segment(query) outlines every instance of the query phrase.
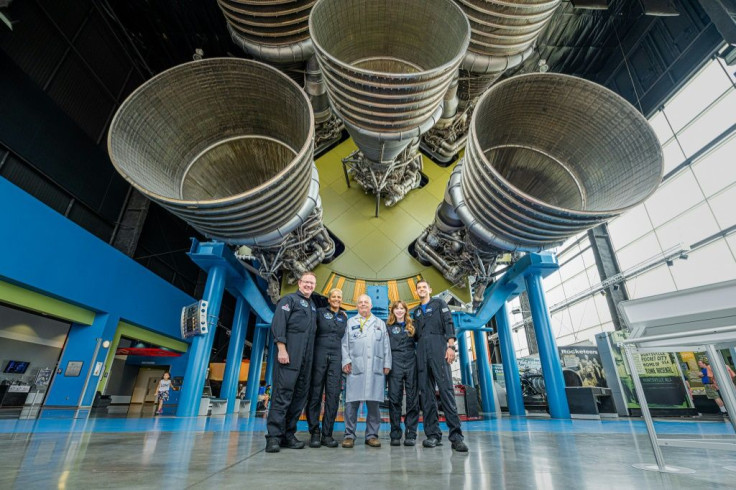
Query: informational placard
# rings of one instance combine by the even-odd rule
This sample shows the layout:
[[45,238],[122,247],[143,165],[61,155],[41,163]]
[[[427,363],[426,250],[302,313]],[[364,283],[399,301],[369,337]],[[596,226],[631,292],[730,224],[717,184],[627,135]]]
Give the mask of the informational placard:
[[64,376],[69,377],[78,377],[81,373],[82,368],[84,363],[83,361],[68,361],[64,374]]
[[45,368],[41,368],[36,375],[34,384],[37,386],[46,386],[49,384],[52,374],[52,369],[47,367]]
[[604,374],[600,355],[597,347],[593,346],[567,346],[558,348],[559,355],[563,369],[570,373],[571,376],[579,378],[580,382],[579,386],[602,387],[608,387]]
[[[635,365],[645,392],[650,409],[661,409],[671,411],[680,410],[689,413],[695,409],[684,383],[675,353],[663,352],[661,353],[650,353],[634,354]],[[639,409],[640,405],[636,396],[632,379],[620,349],[617,344],[626,338],[626,334],[623,330],[609,333],[616,368],[623,390],[623,394],[629,409]]]
[[207,317],[208,311],[208,302],[201,299],[200,301],[191,305],[182,308],[180,324],[182,338],[187,339],[199,335],[206,334],[208,331]]

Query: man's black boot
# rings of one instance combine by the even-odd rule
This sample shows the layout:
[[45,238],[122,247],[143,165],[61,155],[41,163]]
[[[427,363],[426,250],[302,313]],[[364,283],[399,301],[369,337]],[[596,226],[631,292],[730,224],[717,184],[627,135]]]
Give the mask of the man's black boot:
[[267,438],[267,442],[265,452],[270,453],[275,453],[280,451],[280,446],[278,438]]
[[302,449],[306,446],[304,442],[299,440],[292,436],[291,438],[285,439],[281,441],[280,446],[284,448],[295,449]]

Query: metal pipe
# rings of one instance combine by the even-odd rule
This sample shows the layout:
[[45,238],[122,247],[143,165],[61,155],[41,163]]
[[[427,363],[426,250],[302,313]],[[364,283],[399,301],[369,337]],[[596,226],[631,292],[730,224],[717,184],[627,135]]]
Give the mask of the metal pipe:
[[256,325],[252,344],[248,378],[246,388],[245,399],[250,400],[250,412],[252,413],[256,411],[262,367],[265,345],[267,339],[269,334],[269,325],[262,326]]
[[497,403],[495,403],[495,393],[490,366],[488,346],[485,332],[474,329],[473,334],[475,343],[476,359],[476,364],[478,371],[479,386],[481,393],[481,399],[482,411],[485,413],[496,413],[499,408]]
[[188,417],[197,416],[212,346],[225,287],[227,273],[224,266],[216,266],[209,269],[203,299],[208,302],[207,321],[209,328],[208,333],[194,337],[188,351],[187,365],[176,414],[181,417]]
[[240,402],[237,398],[239,377],[248,325],[248,320],[250,313],[250,309],[247,303],[243,297],[239,296],[237,298],[233,324],[231,330],[226,362],[221,390],[220,398],[227,398],[227,409],[226,413],[230,414],[235,412],[236,404]]
[[712,343],[705,346],[712,369],[719,387],[720,395],[729,415],[728,418],[735,432],[736,430],[736,421],[734,415],[736,412],[736,395],[733,382],[727,370],[722,356],[718,349]]
[[506,303],[504,303],[495,316],[501,353],[506,388],[508,409],[511,415],[525,415],[526,411],[524,406],[520,378],[514,346]]
[[546,388],[549,411],[552,418],[570,419],[570,412],[565,390],[565,384],[558,351],[550,320],[541,277],[538,273],[530,273],[525,278],[526,288],[528,293],[535,332],[538,344],[541,364]]
[[460,360],[462,384],[473,387],[474,383],[472,373],[471,358],[470,360],[467,338],[467,331],[457,331],[458,352]]
[[628,345],[622,345],[622,350],[630,372],[644,420],[649,438],[655,457],[658,468],[660,472],[666,472],[666,464],[664,460],[663,455],[659,446],[652,418],[646,398],[643,386],[639,377],[636,364],[633,355],[631,351],[634,346]]

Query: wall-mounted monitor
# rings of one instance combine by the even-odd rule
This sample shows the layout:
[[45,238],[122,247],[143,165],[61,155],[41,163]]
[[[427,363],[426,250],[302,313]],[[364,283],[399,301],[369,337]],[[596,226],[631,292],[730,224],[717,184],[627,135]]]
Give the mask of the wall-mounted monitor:
[[30,364],[30,361],[20,361],[10,360],[6,365],[3,372],[6,373],[17,374],[21,374],[25,373]]

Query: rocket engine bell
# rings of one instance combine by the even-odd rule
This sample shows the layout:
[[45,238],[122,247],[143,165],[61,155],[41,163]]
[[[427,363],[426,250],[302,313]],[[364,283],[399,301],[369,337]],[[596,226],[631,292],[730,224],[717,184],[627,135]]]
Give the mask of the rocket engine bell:
[[258,62],[232,58],[215,58],[187,63],[168,70],[147,81],[126,99],[113,118],[108,137],[109,154],[117,171],[139,191],[185,221],[207,237],[236,246],[247,245],[260,264],[259,273],[269,281],[269,293],[277,298],[280,289],[275,275],[283,268],[296,277],[334,254],[334,244],[323,225],[317,172],[313,161],[314,139],[314,116],[307,96],[295,82],[275,68]]
[[471,274],[479,284],[488,284],[497,256],[506,252],[536,252],[560,246],[566,239],[613,218],[643,201],[655,191],[662,179],[663,157],[657,137],[646,119],[624,99],[604,87],[576,77],[548,73],[516,76],[495,85],[480,98],[472,119],[465,156],[453,171],[434,223],[417,238],[416,249],[419,258],[432,263],[451,281],[458,283]]

